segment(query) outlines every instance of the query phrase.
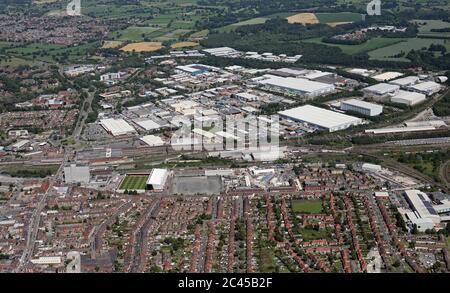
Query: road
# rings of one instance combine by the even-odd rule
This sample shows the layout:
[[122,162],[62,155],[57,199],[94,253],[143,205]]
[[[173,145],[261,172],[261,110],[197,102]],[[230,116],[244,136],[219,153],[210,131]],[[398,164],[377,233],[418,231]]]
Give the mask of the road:
[[39,227],[41,214],[46,204],[48,197],[52,191],[54,182],[63,179],[63,173],[64,167],[69,157],[71,150],[67,150],[64,155],[64,159],[58,170],[50,182],[49,187],[45,193],[41,195],[41,197],[30,219],[30,222],[28,226],[26,246],[20,259],[19,264],[14,272],[21,272],[25,266],[29,261],[32,258],[36,239]]

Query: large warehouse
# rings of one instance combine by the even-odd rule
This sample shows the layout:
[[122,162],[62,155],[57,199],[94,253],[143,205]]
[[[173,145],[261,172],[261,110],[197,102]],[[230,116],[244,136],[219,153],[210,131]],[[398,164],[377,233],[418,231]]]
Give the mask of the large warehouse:
[[410,86],[409,88],[412,90],[429,96],[434,94],[438,92],[442,89],[442,86],[439,84],[435,82],[431,81],[427,81],[425,82],[420,83]]
[[412,210],[413,211],[406,214],[409,219],[412,223],[417,225],[418,229],[423,232],[427,229],[431,229],[439,227],[440,221],[441,223],[441,218],[433,206],[431,200],[428,195],[418,190],[405,190],[405,197]]
[[285,78],[272,75],[265,75],[266,79],[259,80],[259,83],[263,85],[267,88],[277,91],[297,95],[305,96],[311,98],[331,93],[335,91],[335,88],[333,84],[328,84],[309,80],[301,78],[297,78],[289,77]]
[[402,104],[410,106],[413,106],[423,102],[426,100],[426,96],[423,94],[415,92],[411,92],[405,91],[400,90],[395,96],[391,97],[391,102],[396,103]]
[[359,100],[355,99],[351,99],[346,101],[341,102],[341,110],[347,111],[351,111],[359,113],[368,116],[376,116],[381,114],[384,108],[380,105]]
[[149,190],[158,191],[163,191],[168,177],[170,172],[166,169],[153,169],[147,181],[147,185],[149,189]]
[[362,119],[328,110],[313,106],[309,105],[306,105],[283,111],[277,112],[280,116],[296,121],[303,122],[319,128],[324,129],[330,132],[341,130],[357,125],[362,124]]
[[100,122],[101,126],[109,133],[114,136],[118,136],[132,134],[136,133],[136,130],[129,124],[124,120],[122,119],[107,118],[109,119],[102,119]]
[[400,88],[400,86],[391,84],[384,83],[380,83],[372,86],[367,87],[363,89],[362,90],[366,96],[374,97],[378,97],[380,98],[388,96],[388,95],[397,93]]

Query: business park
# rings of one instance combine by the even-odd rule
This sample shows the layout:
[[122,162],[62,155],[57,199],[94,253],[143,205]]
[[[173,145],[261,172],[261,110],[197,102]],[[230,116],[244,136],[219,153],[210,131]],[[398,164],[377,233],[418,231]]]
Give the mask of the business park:
[[282,117],[291,120],[303,123],[326,131],[331,132],[337,131],[349,128],[349,127],[359,125],[363,123],[363,119],[344,114],[313,106],[309,105],[306,105],[279,112],[277,113]]

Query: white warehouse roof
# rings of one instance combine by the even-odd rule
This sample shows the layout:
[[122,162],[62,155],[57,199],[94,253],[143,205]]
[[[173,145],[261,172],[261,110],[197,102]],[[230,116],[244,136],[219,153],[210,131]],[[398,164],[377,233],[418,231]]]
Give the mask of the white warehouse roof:
[[164,141],[159,137],[154,135],[148,135],[141,138],[139,139],[148,145],[151,146],[159,146],[164,145]]
[[405,104],[411,106],[418,104],[426,100],[426,96],[423,94],[415,92],[411,92],[405,91],[400,90],[396,95],[391,97],[391,102]]
[[351,126],[360,124],[362,123],[362,119],[332,111],[309,105],[306,105],[279,112],[280,115],[290,118],[294,120],[305,122],[314,125],[327,129],[331,132],[347,128]]
[[136,132],[134,128],[124,120],[120,119],[109,118],[107,119],[101,119],[100,123],[106,130],[114,136],[118,136],[127,134],[134,133]]
[[155,189],[159,189],[164,187],[163,186],[168,176],[168,172],[170,172],[166,169],[153,169],[147,181],[147,185],[153,185]]
[[440,218],[438,214],[433,207],[430,199],[428,195],[418,190],[405,190],[406,198],[411,207],[414,211],[418,218],[426,219],[430,219],[432,221],[436,224],[440,224]]
[[427,82],[420,83],[412,86],[410,88],[413,90],[430,95],[431,94],[433,94],[441,90],[442,89],[441,85],[435,82],[431,81],[427,81]]
[[150,119],[146,119],[142,120],[141,119],[137,119],[133,121],[135,122],[135,123],[147,131],[161,128],[161,126],[157,123]]
[[355,99],[352,99],[341,102],[344,104],[350,105],[358,107],[365,109],[371,110],[379,112],[382,112],[383,108],[381,105],[376,104],[367,102],[360,100]]
[[301,78],[295,78],[289,77],[285,78],[271,75],[267,75],[269,78],[258,82],[267,85],[280,87],[294,90],[307,93],[312,93],[320,91],[329,91],[334,90],[334,85],[313,81]]
[[408,86],[416,83],[419,81],[419,77],[415,76],[408,76],[403,78],[397,79],[390,81],[390,83],[401,86]]
[[403,76],[403,74],[398,72],[387,72],[380,74],[371,77],[374,79],[378,81],[386,81],[391,80],[397,78],[401,76]]
[[380,95],[382,95],[397,91],[400,87],[398,85],[394,85],[385,83],[380,83],[378,84],[364,88],[363,91],[367,92],[371,92]]

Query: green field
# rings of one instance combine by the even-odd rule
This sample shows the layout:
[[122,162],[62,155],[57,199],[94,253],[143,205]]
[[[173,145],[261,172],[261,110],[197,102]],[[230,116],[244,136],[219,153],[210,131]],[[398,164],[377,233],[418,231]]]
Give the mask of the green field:
[[304,241],[309,241],[319,239],[329,239],[331,238],[331,234],[329,231],[325,230],[319,230],[303,228],[301,230],[300,228],[300,233],[303,240]]
[[319,200],[293,200],[292,203],[292,208],[293,212],[298,213],[318,214],[322,212],[322,202]]
[[450,38],[450,32],[434,32],[430,31],[433,29],[437,29],[450,28],[450,23],[439,20],[415,20],[412,22],[420,24],[419,25],[419,33],[418,35],[422,37],[437,37]]
[[389,46],[395,44],[402,42],[405,39],[397,38],[387,38],[379,37],[377,38],[373,38],[362,44],[356,45],[349,45],[331,44],[322,42],[322,38],[315,38],[302,41],[306,42],[338,47],[345,53],[351,55],[358,54]]
[[108,35],[108,38],[111,38],[115,40],[124,41],[128,40],[131,41],[141,41],[147,38],[151,37],[151,33],[152,33],[159,30],[159,28],[157,27],[143,27],[131,26],[121,31],[113,32]]
[[[411,38],[402,42],[381,48],[371,51],[368,53],[371,59],[383,60],[390,61],[409,61],[408,59],[404,58],[404,56],[412,50],[419,50],[424,48],[428,48],[432,44],[439,44],[444,45],[450,52],[450,40],[434,39],[415,38]],[[405,53],[403,57],[396,58],[391,57],[398,54],[402,52]]]
[[315,13],[315,14],[318,19],[320,23],[330,23],[349,22],[353,22],[361,20],[362,18],[361,14],[349,12],[342,12],[338,13]]
[[250,19],[232,24],[228,25],[218,29],[219,32],[226,32],[231,31],[241,26],[247,25],[251,25],[262,24],[266,22],[269,18],[262,17],[258,17],[256,18]]
[[119,189],[124,190],[145,190],[146,188],[146,184],[148,177],[148,175],[127,175],[120,185]]

